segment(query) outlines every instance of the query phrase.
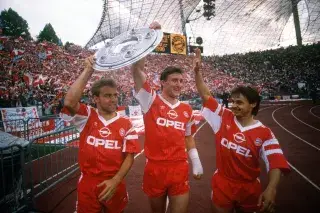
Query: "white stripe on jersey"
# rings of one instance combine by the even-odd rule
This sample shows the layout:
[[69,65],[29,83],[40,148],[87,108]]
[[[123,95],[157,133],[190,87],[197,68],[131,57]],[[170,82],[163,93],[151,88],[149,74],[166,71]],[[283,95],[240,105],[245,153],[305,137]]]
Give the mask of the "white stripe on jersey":
[[216,133],[219,131],[219,130],[221,126],[222,118],[222,117],[215,113],[210,110],[209,108],[205,107],[204,107],[202,111],[202,114],[203,116],[207,121],[212,128],[215,134]]
[[220,112],[222,107],[221,106],[219,103],[218,106],[215,112],[214,113],[218,115],[219,115]]
[[277,139],[271,139],[269,140],[268,140],[263,143],[263,147],[265,147],[269,145],[279,145],[279,143]]
[[138,135],[129,135],[125,137],[125,140],[129,140],[138,139]]
[[186,128],[185,132],[185,136],[190,136],[191,134],[191,125],[187,125]]
[[151,93],[150,93],[143,88],[141,88],[139,92],[136,94],[135,98],[139,101],[141,108],[143,112],[143,113],[147,113],[149,110],[156,97],[156,93],[152,90],[151,89]]
[[266,156],[274,154],[283,154],[282,150],[280,149],[273,149],[265,151],[265,154]]
[[123,143],[123,147],[122,152],[126,152],[126,144],[127,140],[124,140]]
[[266,152],[265,153],[264,148],[261,148],[260,151],[260,155],[261,157],[265,163],[266,167],[266,171],[269,172],[269,166],[270,168],[269,164],[268,157],[267,159]]

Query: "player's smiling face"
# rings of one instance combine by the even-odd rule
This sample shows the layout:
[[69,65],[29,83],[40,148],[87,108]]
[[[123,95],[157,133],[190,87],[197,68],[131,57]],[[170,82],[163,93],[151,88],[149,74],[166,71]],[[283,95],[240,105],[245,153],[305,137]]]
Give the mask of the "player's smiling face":
[[101,87],[100,90],[99,96],[94,96],[94,100],[97,105],[97,107],[107,113],[112,113],[116,111],[117,107],[118,97],[118,93],[116,88],[109,87],[107,86],[103,86],[105,87]]
[[243,117],[251,116],[252,110],[256,105],[257,104],[250,104],[247,98],[241,94],[233,94],[232,96],[231,94],[231,99],[232,107],[230,108],[233,113],[235,116],[240,118]]
[[165,94],[173,98],[177,98],[180,96],[182,88],[183,82],[183,78],[182,74],[178,73],[172,73],[174,74],[170,74],[165,81],[162,81],[163,88],[163,92],[167,93]]

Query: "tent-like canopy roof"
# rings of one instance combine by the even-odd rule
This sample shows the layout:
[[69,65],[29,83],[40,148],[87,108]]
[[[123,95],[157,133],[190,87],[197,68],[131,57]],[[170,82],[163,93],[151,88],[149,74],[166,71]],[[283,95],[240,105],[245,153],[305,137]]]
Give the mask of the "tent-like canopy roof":
[[196,37],[203,37],[204,55],[219,55],[263,50],[283,46],[296,45],[296,37],[292,9],[292,2],[296,2],[298,9],[302,39],[303,43],[313,43],[320,40],[320,0],[314,0],[215,0],[215,16],[209,20],[203,17],[203,1],[197,0],[103,0],[103,13],[100,22],[96,31],[85,47],[91,47],[100,42],[114,37],[133,28],[147,26],[154,20],[158,21],[162,26],[164,32],[181,33],[185,32],[189,41],[194,44]]

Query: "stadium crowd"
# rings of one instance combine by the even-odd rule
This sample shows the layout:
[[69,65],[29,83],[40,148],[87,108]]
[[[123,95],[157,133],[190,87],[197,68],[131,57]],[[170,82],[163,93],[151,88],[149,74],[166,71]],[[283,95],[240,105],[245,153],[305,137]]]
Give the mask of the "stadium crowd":
[[221,57],[207,57],[207,61],[211,61],[213,67],[235,78],[239,79],[256,87],[260,88],[262,93],[273,95],[283,93],[305,95],[313,89],[320,88],[320,65],[319,61],[320,53],[320,43],[300,47],[292,46],[285,48],[280,48],[275,50],[271,50],[241,54],[228,55]]
[[[0,107],[11,107],[35,105],[42,104],[44,114],[54,114],[62,103],[62,98],[69,85],[73,82],[83,69],[83,59],[94,53],[77,45],[59,46],[55,44],[45,42],[41,43],[15,38],[0,36]],[[272,96],[284,92],[288,94],[308,94],[308,88],[320,88],[319,62],[320,44],[314,44],[299,48],[292,47],[266,51],[222,56],[203,57],[203,71],[206,83],[215,94],[222,95],[229,92],[236,85],[251,85],[257,88],[262,94]],[[177,66],[185,70],[186,83],[181,99],[186,100],[198,98],[193,79],[192,66],[192,56],[152,54],[147,57],[146,72],[150,82],[156,90],[160,90],[159,73],[167,66]],[[133,81],[130,75],[129,66],[115,71],[95,72],[87,86],[83,101],[90,103],[89,88],[94,81],[102,77],[110,77],[115,79],[118,83],[120,94],[119,105],[127,105],[136,103],[133,97]],[[301,89],[298,88],[298,83],[307,85]]]

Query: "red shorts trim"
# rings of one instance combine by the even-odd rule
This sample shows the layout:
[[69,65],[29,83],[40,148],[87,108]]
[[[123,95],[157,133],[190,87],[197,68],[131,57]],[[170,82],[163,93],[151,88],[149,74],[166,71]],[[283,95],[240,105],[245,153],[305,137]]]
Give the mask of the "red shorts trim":
[[230,180],[218,173],[215,173],[212,178],[212,202],[217,206],[223,208],[229,209],[233,208],[238,207],[244,211],[250,212],[259,211],[258,200],[260,195],[262,191],[261,185],[258,179],[252,182],[238,182]]
[[104,209],[104,212],[113,213],[119,213],[123,211],[126,206],[128,202],[128,195],[126,190],[126,186],[124,181],[119,184],[117,188],[115,193],[111,199],[105,202],[99,202],[98,197],[100,193],[103,189],[103,187],[98,187],[96,186],[104,180],[104,178],[100,178],[84,176],[80,178],[78,184],[78,189],[77,212],[80,213],[101,213],[101,210]]
[[175,196],[184,194],[188,192],[190,188],[188,179],[189,171],[189,165],[187,161],[171,162],[161,162],[147,161],[144,171],[143,184],[142,188],[145,193],[150,197],[159,197],[167,194],[170,196]]

